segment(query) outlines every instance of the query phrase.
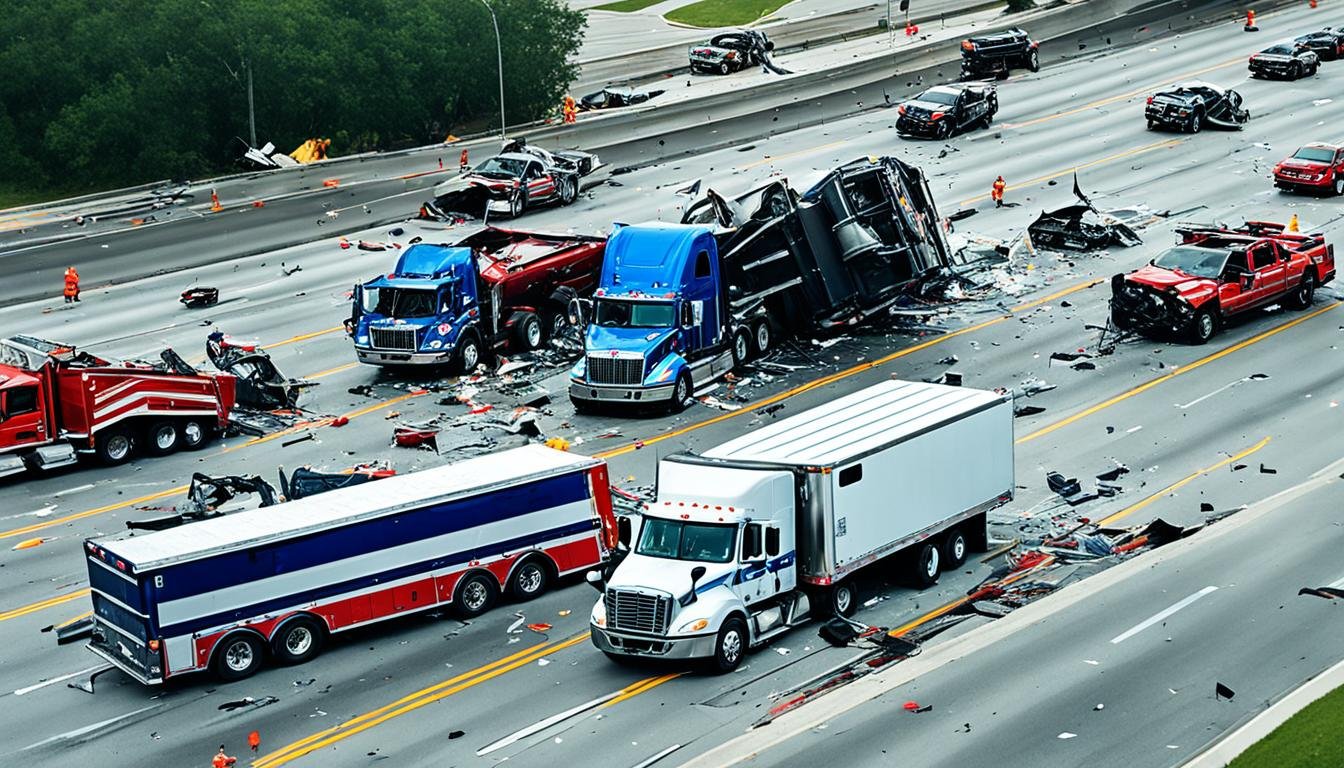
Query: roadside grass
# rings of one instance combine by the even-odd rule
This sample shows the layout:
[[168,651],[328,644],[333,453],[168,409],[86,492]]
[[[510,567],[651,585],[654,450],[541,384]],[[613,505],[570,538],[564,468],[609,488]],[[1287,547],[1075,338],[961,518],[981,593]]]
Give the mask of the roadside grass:
[[1344,766],[1344,740],[1339,735],[1344,728],[1344,687],[1340,687],[1309,705],[1231,762],[1228,768],[1322,768],[1326,766]]
[[52,200],[60,199],[69,195],[64,193],[79,194],[81,191],[40,189],[4,183],[0,183],[0,210]]
[[589,10],[599,10],[621,12],[636,12],[663,1],[661,0],[617,0],[616,2],[612,2],[590,8]]
[[667,20],[692,26],[709,28],[731,26],[739,26],[755,22],[786,4],[790,0],[701,0],[676,9],[664,15]]

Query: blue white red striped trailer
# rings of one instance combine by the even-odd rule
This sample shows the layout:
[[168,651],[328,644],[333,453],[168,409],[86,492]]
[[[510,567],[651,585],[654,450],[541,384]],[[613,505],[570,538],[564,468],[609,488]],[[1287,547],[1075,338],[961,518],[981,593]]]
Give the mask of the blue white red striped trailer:
[[95,619],[89,648],[146,685],[186,673],[211,669],[225,679],[239,679],[257,671],[267,656],[283,663],[300,663],[316,655],[329,634],[449,603],[468,617],[487,611],[504,590],[523,601],[542,593],[556,578],[601,564],[617,543],[605,462],[537,445],[532,445],[264,508],[255,509],[148,534],[129,532],[85,541]]

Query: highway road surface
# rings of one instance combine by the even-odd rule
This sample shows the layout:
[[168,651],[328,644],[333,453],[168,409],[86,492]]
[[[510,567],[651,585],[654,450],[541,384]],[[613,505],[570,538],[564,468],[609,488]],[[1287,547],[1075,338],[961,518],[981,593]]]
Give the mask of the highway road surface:
[[[1144,263],[1171,242],[1175,220],[1283,219],[1297,213],[1304,228],[1344,240],[1340,199],[1289,196],[1271,190],[1268,167],[1308,140],[1340,140],[1344,62],[1297,83],[1247,80],[1245,58],[1257,47],[1330,21],[1304,8],[1262,16],[1259,36],[1229,23],[1075,61],[1002,82],[995,126],[941,143],[897,139],[891,110],[871,110],[743,146],[640,168],[568,209],[535,212],[518,223],[539,229],[601,231],[613,221],[675,220],[684,201],[673,192],[696,179],[731,193],[780,174],[801,188],[841,161],[891,152],[926,168],[943,214],[974,207],[957,234],[1010,240],[1044,208],[1070,204],[1073,172],[1099,205],[1173,212],[1142,230],[1144,245],[1092,254],[1020,253],[981,295],[929,307],[916,328],[893,322],[826,346],[803,338],[776,358],[800,370],[741,386],[750,401],[731,412],[700,405],[677,417],[576,416],[565,400],[563,365],[546,365],[536,379],[554,394],[538,419],[544,431],[609,458],[618,484],[648,485],[658,454],[714,445],[773,417],[760,407],[782,402],[785,416],[883,378],[933,379],[952,367],[973,387],[1014,387],[1039,379],[1057,387],[1024,401],[1045,411],[1016,420],[1018,497],[993,516],[998,536],[1059,514],[1128,523],[1200,521],[1205,503],[1219,510],[1249,507],[1187,540],[1142,556],[1023,610],[1043,611],[1040,620],[762,753],[758,761],[781,765],[840,758],[864,764],[895,758],[923,764],[1174,764],[1301,681],[1343,658],[1333,606],[1295,590],[1339,581],[1338,468],[1311,478],[1340,459],[1344,313],[1333,285],[1307,311],[1266,311],[1230,326],[1206,346],[1129,341],[1085,371],[1050,363],[1052,351],[1095,350],[1111,275]],[[672,765],[733,742],[787,690],[855,656],[803,628],[754,653],[737,673],[719,678],[678,666],[613,666],[585,638],[594,591],[574,582],[525,605],[506,604],[468,625],[434,612],[338,636],[314,662],[225,685],[204,676],[149,690],[114,671],[99,677],[93,696],[66,686],[99,663],[78,644],[58,647],[43,628],[89,610],[80,541],[177,501],[192,471],[273,475],[277,465],[338,467],[384,458],[403,471],[521,442],[435,391],[452,379],[396,377],[357,364],[340,328],[351,284],[387,270],[391,254],[343,248],[330,238],[244,258],[210,259],[184,270],[90,291],[74,310],[48,299],[0,307],[3,328],[68,341],[108,355],[145,356],[167,344],[196,360],[211,326],[265,343],[283,372],[321,382],[304,403],[315,423],[272,438],[230,438],[201,452],[0,482],[0,701],[8,723],[0,738],[0,765],[203,765],[221,743],[243,754],[248,731],[262,736],[253,765],[493,765],[635,765],[680,744],[663,762]],[[1195,77],[1240,90],[1254,117],[1242,132],[1153,133],[1143,126],[1142,100],[1156,85]],[[991,567],[974,562],[921,593],[879,573],[865,583],[860,621],[889,629],[917,623],[988,576]],[[1119,462],[1131,467],[1118,496],[1062,509],[1044,483],[1049,469],[1088,478]],[[438,417],[460,424],[445,432],[442,455],[390,446],[393,423]],[[918,660],[1006,625],[976,618],[929,642]],[[177,292],[195,283],[220,286],[223,303],[203,312],[180,308]],[[399,224],[351,237],[401,243],[432,230]],[[120,261],[160,257],[119,236],[106,242]],[[993,209],[986,198],[996,174],[1008,179],[1010,208]],[[506,413],[513,403],[488,379],[477,396]],[[800,708],[798,718],[857,692],[857,685]],[[509,634],[518,613],[552,630]],[[1211,700],[1215,680],[1237,692],[1231,702]],[[1074,591],[1105,585],[1087,597],[1053,609]],[[910,715],[900,705],[911,698],[934,709]],[[220,709],[244,696],[273,704]],[[566,719],[557,716],[611,694],[604,702]],[[13,544],[36,537],[44,543],[16,551]],[[320,417],[348,415],[340,429]]]

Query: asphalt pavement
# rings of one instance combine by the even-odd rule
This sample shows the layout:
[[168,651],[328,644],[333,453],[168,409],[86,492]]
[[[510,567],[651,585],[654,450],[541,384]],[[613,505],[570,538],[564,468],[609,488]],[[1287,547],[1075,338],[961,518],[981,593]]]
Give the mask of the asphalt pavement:
[[[602,231],[614,220],[676,219],[682,200],[673,191],[697,179],[730,193],[780,174],[802,189],[832,166],[858,156],[896,152],[927,170],[943,213],[975,207],[957,234],[1011,239],[1044,208],[1069,204],[1073,171],[1101,207],[1144,206],[1174,215],[1143,229],[1144,246],[1101,253],[1023,255],[983,295],[930,310],[923,322],[945,332],[892,326],[825,346],[804,338],[779,357],[802,369],[743,389],[751,401],[732,413],[698,405],[679,417],[576,416],[565,402],[561,365],[540,378],[556,395],[541,419],[546,434],[570,437],[577,451],[606,454],[621,485],[647,484],[661,452],[708,447],[772,417],[756,411],[774,397],[792,414],[885,377],[935,378],[951,354],[968,387],[1014,387],[1035,378],[1058,386],[1029,400],[1046,410],[1017,420],[1018,498],[994,517],[1001,534],[1028,518],[1059,513],[1043,478],[1047,469],[1086,476],[1122,462],[1131,468],[1120,495],[1073,511],[1138,524],[1159,517],[1185,524],[1202,518],[1201,501],[1222,509],[1252,504],[1301,483],[1338,458],[1342,310],[1332,286],[1305,312],[1267,311],[1232,325],[1206,347],[1143,340],[1124,344],[1089,371],[1050,365],[1050,352],[1095,349],[1110,274],[1140,265],[1169,243],[1175,219],[1301,218],[1303,227],[1341,239],[1340,201],[1276,194],[1265,177],[1270,165],[1305,141],[1337,139],[1344,63],[1296,83],[1248,81],[1243,62],[1254,48],[1328,22],[1304,8],[1263,17],[1260,36],[1244,35],[1231,23],[1111,54],[1080,58],[1002,83],[996,126],[942,143],[899,140],[886,108],[632,172],[569,209],[537,212],[520,223],[540,229]],[[274,473],[274,468],[388,459],[402,472],[520,441],[415,388],[435,380],[390,376],[357,364],[339,327],[352,283],[385,271],[392,254],[343,248],[327,239],[276,252],[214,263],[88,292],[77,309],[47,300],[0,307],[5,328],[69,341],[110,355],[141,356],[167,344],[196,359],[210,326],[267,343],[282,371],[322,382],[304,404],[316,416],[349,414],[346,427],[316,426],[274,439],[233,438],[199,453],[6,481],[0,487],[0,569],[9,587],[0,608],[0,698],[11,725],[0,739],[0,762],[63,766],[83,761],[175,765],[206,761],[221,741],[237,754],[254,728],[263,738],[256,765],[364,765],[386,757],[396,765],[593,763],[630,766],[679,744],[678,761],[733,739],[773,704],[772,695],[854,655],[826,646],[806,627],[753,654],[739,673],[717,678],[673,667],[614,667],[582,637],[595,592],[573,583],[526,605],[505,605],[468,625],[434,613],[378,625],[336,638],[324,655],[302,667],[272,669],[231,685],[199,677],[148,690],[113,671],[99,678],[94,696],[65,687],[65,679],[98,663],[78,645],[57,647],[43,627],[88,610],[80,541],[177,499],[191,471]],[[1141,736],[1143,765],[1171,765],[1257,707],[1343,656],[1318,625],[1330,606],[1283,590],[1337,579],[1329,485],[1242,524],[1235,515],[1187,541],[1177,560],[1135,559],[1138,575],[917,682],[930,713],[890,712],[900,726],[858,719],[777,748],[765,760],[850,756],[862,764],[895,745],[907,759],[938,763],[972,742],[980,752],[1069,765]],[[1149,88],[1192,76],[1240,89],[1255,119],[1242,132],[1189,135],[1146,132],[1140,110]],[[876,626],[898,627],[959,596],[989,572],[974,563],[921,593],[874,574],[858,619]],[[447,432],[448,456],[390,446],[392,423],[442,415],[462,423]],[[477,749],[612,692],[606,704],[478,757]],[[1109,648],[1110,639],[1208,586],[1219,587],[1173,615],[1171,632],[1152,626]],[[192,283],[219,285],[225,303],[204,312],[181,309],[175,296]],[[407,243],[421,229],[383,227],[351,237]],[[992,209],[985,199],[994,175],[1008,179],[1010,208]],[[1238,691],[1234,702],[1183,704],[1211,692],[1213,677]],[[554,626],[548,633],[508,634],[516,612]],[[275,704],[224,711],[219,704],[246,696]],[[1203,470],[1245,452],[1246,469]],[[1076,655],[1099,663],[1052,674]],[[8,548],[33,536],[45,543],[19,552]],[[949,732],[968,720],[970,734]]]

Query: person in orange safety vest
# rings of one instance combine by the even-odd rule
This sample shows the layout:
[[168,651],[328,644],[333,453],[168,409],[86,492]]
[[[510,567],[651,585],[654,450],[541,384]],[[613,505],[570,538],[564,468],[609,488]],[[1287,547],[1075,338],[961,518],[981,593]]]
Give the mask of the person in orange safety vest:
[[236,763],[236,758],[226,754],[224,745],[221,745],[217,754],[212,759],[212,768],[228,768]]
[[1006,183],[1001,175],[996,178],[992,186],[991,197],[995,203],[996,208],[1003,206],[1003,199]]
[[66,303],[76,302],[80,302],[79,276],[77,271],[74,266],[69,266],[66,271],[64,277],[64,298]]
[[574,98],[569,95],[565,95],[563,103],[563,121],[567,124],[571,124],[576,122],[578,110]]

